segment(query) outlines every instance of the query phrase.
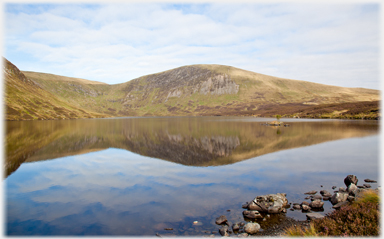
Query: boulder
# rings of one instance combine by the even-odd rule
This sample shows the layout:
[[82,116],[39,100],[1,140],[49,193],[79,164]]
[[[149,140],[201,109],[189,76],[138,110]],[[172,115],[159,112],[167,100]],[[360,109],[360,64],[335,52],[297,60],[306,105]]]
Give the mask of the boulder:
[[261,214],[256,210],[252,210],[252,211],[245,210],[244,212],[243,210],[243,216],[250,219],[259,219],[263,218]]
[[357,194],[358,190],[358,187],[354,184],[352,183],[348,186],[347,191],[350,195],[355,196]]
[[253,201],[256,205],[260,207],[258,211],[268,213],[278,213],[282,212],[285,207],[287,206],[288,202],[287,198],[285,193],[279,193],[275,194],[271,194],[259,196],[256,197]]
[[261,228],[259,224],[257,223],[250,222],[248,223],[244,226],[244,231],[249,234],[253,234],[257,233],[260,229]]
[[223,236],[229,236],[228,227],[229,226],[225,225],[219,229],[219,233]]
[[309,206],[310,203],[306,201],[304,201],[300,204],[302,205],[300,206],[305,205]]
[[216,224],[218,224],[219,225],[224,223],[227,222],[227,219],[225,215],[221,215],[220,217],[216,218]]
[[337,203],[346,201],[349,195],[347,192],[336,192],[331,198],[331,200],[330,200],[333,205],[337,204]]
[[358,181],[357,177],[354,175],[348,175],[344,180],[344,182],[347,188],[351,183],[352,183],[356,185],[357,185]]
[[314,200],[316,201],[312,201],[309,206],[312,208],[317,209],[323,208],[324,202],[323,202],[319,200]]
[[324,216],[319,213],[307,213],[306,216],[308,220],[311,220],[324,218]]

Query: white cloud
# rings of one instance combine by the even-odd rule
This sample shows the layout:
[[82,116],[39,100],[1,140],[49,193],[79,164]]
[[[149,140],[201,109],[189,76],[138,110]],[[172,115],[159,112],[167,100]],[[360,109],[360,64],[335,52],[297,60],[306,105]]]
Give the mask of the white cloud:
[[[5,57],[23,70],[30,70],[84,78],[112,83],[121,83],[144,75],[166,70],[184,65],[209,63],[229,65],[261,73],[287,78],[311,81],[342,86],[378,88],[379,5],[371,4],[255,4],[251,3],[203,4],[195,4],[176,7],[170,4],[146,3],[146,4],[60,5],[51,5],[44,10],[38,6],[30,9],[22,4],[18,5],[6,5],[5,38]],[[370,79],[369,83],[361,79]]]

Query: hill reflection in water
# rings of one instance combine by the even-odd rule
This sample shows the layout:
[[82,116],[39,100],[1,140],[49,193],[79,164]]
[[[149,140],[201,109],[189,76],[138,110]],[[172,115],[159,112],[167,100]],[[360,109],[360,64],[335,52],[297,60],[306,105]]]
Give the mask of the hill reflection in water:
[[374,121],[348,121],[288,120],[291,127],[275,127],[265,126],[260,124],[273,119],[222,117],[167,117],[165,118],[129,118],[53,121],[37,121],[7,122],[5,172],[7,176],[16,170],[21,163],[53,159],[60,157],[85,153],[110,148],[120,148],[142,155],[191,166],[214,166],[230,164],[247,159],[281,150],[306,146],[344,138],[365,136],[378,133],[378,123]]
[[[287,193],[288,202],[302,202],[307,191],[324,189],[332,192],[332,186],[344,186],[343,179],[347,174],[358,175],[360,186],[365,178],[377,179],[379,173],[378,164],[378,121],[304,121],[290,120],[290,127],[275,128],[261,125],[266,119],[245,118],[199,117],[195,118],[177,117],[172,118],[134,118],[33,122],[9,122],[7,130],[7,154],[6,163],[8,176],[5,180],[6,235],[101,235],[154,236],[158,233],[162,236],[203,236],[219,231],[214,219],[224,214],[231,223],[243,221],[241,205],[259,195],[281,192]],[[258,220],[263,229],[273,226],[286,216],[305,221],[305,213],[288,210],[287,214],[273,215],[266,221]],[[324,206],[324,214],[332,210],[328,200]],[[164,228],[174,228],[170,232]],[[198,221],[198,226],[192,223]]]

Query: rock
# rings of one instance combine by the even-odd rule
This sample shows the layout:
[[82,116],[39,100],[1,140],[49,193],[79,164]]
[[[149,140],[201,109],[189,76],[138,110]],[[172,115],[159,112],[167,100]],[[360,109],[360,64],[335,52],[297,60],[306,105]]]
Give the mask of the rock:
[[330,200],[331,197],[326,196],[328,197],[323,197],[323,201],[327,201]]
[[173,228],[164,228],[164,230],[173,230]]
[[369,179],[364,179],[365,182],[370,183],[377,183],[377,181]]
[[243,216],[250,219],[259,219],[263,218],[261,214],[256,210],[252,210],[252,211],[245,210],[244,212],[243,210]]
[[250,210],[254,210],[261,211],[264,209],[258,205],[253,201],[251,201],[248,205],[248,207],[246,207]]
[[333,189],[337,188],[337,186],[332,186],[332,190]]
[[329,191],[325,190],[321,190],[320,193],[323,197],[331,197],[332,195]]
[[317,191],[313,190],[314,191],[310,191],[303,194],[307,194],[312,195],[317,193]]
[[232,230],[235,231],[240,229],[240,227],[239,223],[236,223],[232,225]]
[[279,193],[275,194],[271,194],[259,196],[258,196],[252,201],[261,208],[257,211],[268,213],[279,213],[283,211],[284,207],[286,207],[288,203],[288,201],[285,193]]
[[222,226],[219,230],[219,233],[223,236],[229,236],[228,230],[228,226],[226,225]]
[[344,205],[348,204],[350,202],[346,201],[342,201],[344,202],[340,202],[334,205],[332,208],[337,209]]
[[342,188],[344,187],[339,187],[339,192],[347,192],[346,189]]
[[219,225],[224,223],[227,222],[227,219],[225,215],[221,215],[220,217],[216,218],[216,224],[218,224]]
[[242,233],[237,236],[239,237],[248,237],[248,233]]
[[364,187],[367,188],[371,188],[371,185],[367,184],[363,184]]
[[312,197],[311,200],[312,201],[318,200],[322,200],[322,196],[318,195],[316,195]]
[[358,181],[357,177],[354,175],[348,175],[344,180],[344,182],[347,188],[351,183],[352,183],[356,185],[357,185]]
[[360,185],[356,186],[359,188],[366,188],[364,186]]
[[354,201],[355,199],[355,197],[353,196],[348,196],[347,200],[350,202]]
[[352,183],[348,186],[347,191],[350,195],[355,196],[357,194],[358,190],[358,187],[354,184]]
[[300,210],[301,208],[301,206],[299,205],[293,205],[293,209]]
[[316,201],[312,201],[309,206],[312,208],[316,209],[323,208],[324,202],[323,202],[319,200],[314,200]]
[[257,233],[260,229],[261,228],[259,224],[257,223],[250,222],[246,224],[244,228],[244,231],[249,234],[253,234]]
[[306,201],[304,201],[300,204],[302,205],[300,206],[305,205],[309,206],[310,203]]
[[320,219],[324,217],[324,216],[319,213],[307,213],[306,216],[308,220]]
[[284,213],[287,213],[287,209],[285,208],[282,208],[284,209],[280,212]]
[[336,192],[331,198],[331,200],[330,200],[333,205],[337,204],[337,203],[346,201],[349,195],[348,193],[344,192]]
[[242,205],[243,210],[244,209],[247,209],[249,204],[250,203],[246,203]]
[[312,208],[308,205],[303,204],[302,206],[301,206],[303,211],[310,211],[311,209]]
[[244,222],[240,222],[239,226],[240,224],[240,227],[242,227],[246,224]]
[[304,199],[308,199],[307,200],[312,198],[309,196],[308,196]]

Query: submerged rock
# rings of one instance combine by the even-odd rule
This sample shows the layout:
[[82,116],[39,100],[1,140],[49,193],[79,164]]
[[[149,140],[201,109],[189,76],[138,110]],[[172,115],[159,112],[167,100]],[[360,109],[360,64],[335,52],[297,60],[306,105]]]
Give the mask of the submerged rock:
[[317,193],[317,191],[313,190],[314,191],[310,191],[303,194],[313,195]]

